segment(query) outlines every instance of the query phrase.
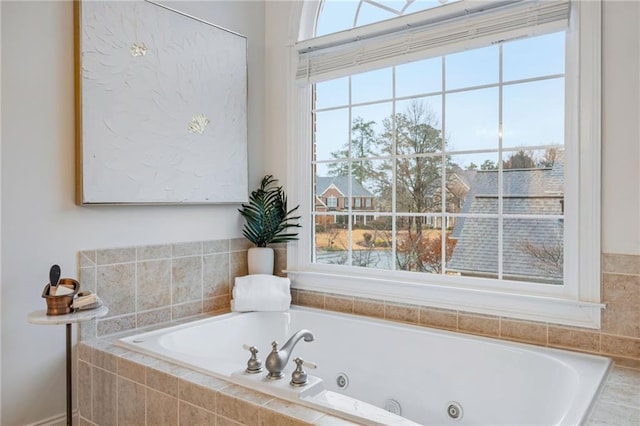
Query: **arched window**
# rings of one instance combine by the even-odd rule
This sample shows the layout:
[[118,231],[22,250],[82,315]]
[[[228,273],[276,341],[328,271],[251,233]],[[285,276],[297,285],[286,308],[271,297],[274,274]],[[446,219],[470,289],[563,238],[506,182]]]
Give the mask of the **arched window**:
[[[599,204],[599,174],[590,167],[599,164],[599,2],[511,0],[503,1],[335,1],[320,1],[314,25],[316,37],[298,42],[296,80],[300,96],[298,137],[293,142],[298,157],[296,179],[302,186],[298,191],[308,227],[291,264],[299,287],[431,305],[591,327],[599,327],[599,215],[591,210]],[[320,180],[341,182],[346,199],[361,195],[373,198],[375,210],[364,228],[356,222],[350,204],[338,213],[315,209],[311,201]],[[314,227],[336,217],[347,226],[331,239],[339,240],[342,251],[322,246],[324,227]],[[374,231],[377,245],[367,245],[363,235]]]

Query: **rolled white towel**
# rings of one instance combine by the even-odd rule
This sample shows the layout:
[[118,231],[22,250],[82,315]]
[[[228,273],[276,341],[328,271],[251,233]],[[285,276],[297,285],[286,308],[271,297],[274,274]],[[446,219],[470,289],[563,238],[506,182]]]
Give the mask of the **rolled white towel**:
[[234,287],[232,293],[231,310],[239,312],[254,311],[284,311],[289,309],[291,301],[290,288],[290,280],[286,278],[263,274],[255,274],[236,278]]

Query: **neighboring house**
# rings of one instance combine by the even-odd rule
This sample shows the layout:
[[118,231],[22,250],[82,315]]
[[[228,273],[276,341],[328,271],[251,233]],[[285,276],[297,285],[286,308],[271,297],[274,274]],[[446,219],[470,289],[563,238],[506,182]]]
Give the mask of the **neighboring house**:
[[[355,179],[351,177],[351,197],[349,197],[349,178],[346,176],[337,176],[335,177],[317,177],[316,184],[315,211],[320,213],[327,212],[347,212],[350,206],[354,216],[354,223],[361,223],[366,224],[367,220],[372,220],[375,209],[375,196],[365,188]],[[332,222],[342,223],[346,223],[346,216],[335,215],[330,217]]]
[[[460,213],[467,194],[471,188],[471,183],[476,175],[476,170],[464,170],[455,164],[451,169],[447,170],[447,182],[445,186],[446,206],[446,213]],[[438,215],[423,218],[423,223],[433,228],[441,228],[443,217],[441,214],[442,210],[442,190],[439,182],[433,184],[433,188],[429,189],[429,205],[433,206],[431,210]],[[456,217],[446,216],[446,221],[445,228],[454,228],[456,221]]]
[[[504,258],[503,263],[503,278],[508,279],[562,283],[563,225],[563,219],[511,218],[504,216],[502,238]],[[563,181],[564,153],[558,150],[553,167],[537,169],[507,169],[503,171],[503,214],[562,215],[564,207]],[[447,270],[469,276],[496,277],[498,272],[498,218],[465,217],[458,220],[450,238],[458,240]],[[465,200],[461,214],[498,214],[498,172],[494,170],[477,171]]]

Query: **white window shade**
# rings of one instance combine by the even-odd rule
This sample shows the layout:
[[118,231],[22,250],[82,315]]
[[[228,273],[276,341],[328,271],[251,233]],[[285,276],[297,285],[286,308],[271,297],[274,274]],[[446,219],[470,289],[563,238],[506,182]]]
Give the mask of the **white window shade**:
[[569,0],[509,0],[485,2],[465,1],[342,32],[303,41],[296,44],[298,55],[297,79],[313,82],[335,78],[375,69],[485,46],[509,40],[539,35],[568,28],[570,8]]

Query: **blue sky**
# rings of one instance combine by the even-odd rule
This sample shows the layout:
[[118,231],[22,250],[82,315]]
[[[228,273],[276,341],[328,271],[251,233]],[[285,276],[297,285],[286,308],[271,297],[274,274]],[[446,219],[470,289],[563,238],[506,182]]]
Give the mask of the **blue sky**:
[[[498,44],[482,48],[402,65],[395,67],[395,85],[396,97],[418,96],[434,116],[434,126],[444,131],[448,150],[461,151],[498,148],[500,95],[500,57]],[[502,85],[503,148],[517,148],[532,145],[562,144],[564,140],[564,78],[544,78],[564,73],[565,32],[546,35],[504,43],[502,55],[502,78],[505,83],[527,79],[541,80]],[[317,109],[339,107],[330,111],[320,111],[317,115],[317,160],[331,159],[330,153],[343,149],[349,137],[349,79],[346,77],[317,84]],[[361,117],[366,121],[376,121],[376,131],[382,131],[382,120],[392,114],[393,74],[391,67],[351,76],[351,90],[352,104],[376,102],[365,106],[352,106],[352,118]],[[325,2],[323,14],[332,14],[332,19],[319,18],[318,29],[323,32],[351,28],[357,2],[351,1]],[[365,2],[359,19],[366,22],[393,17],[389,12],[364,9]],[[472,161],[479,165],[487,158],[496,159],[496,153],[458,156],[468,163]],[[440,3],[418,0],[410,7],[417,9],[431,7]],[[397,112],[404,112],[411,100],[399,100],[395,106]],[[380,2],[397,9],[404,1]],[[494,85],[493,87],[472,89],[483,85]]]

